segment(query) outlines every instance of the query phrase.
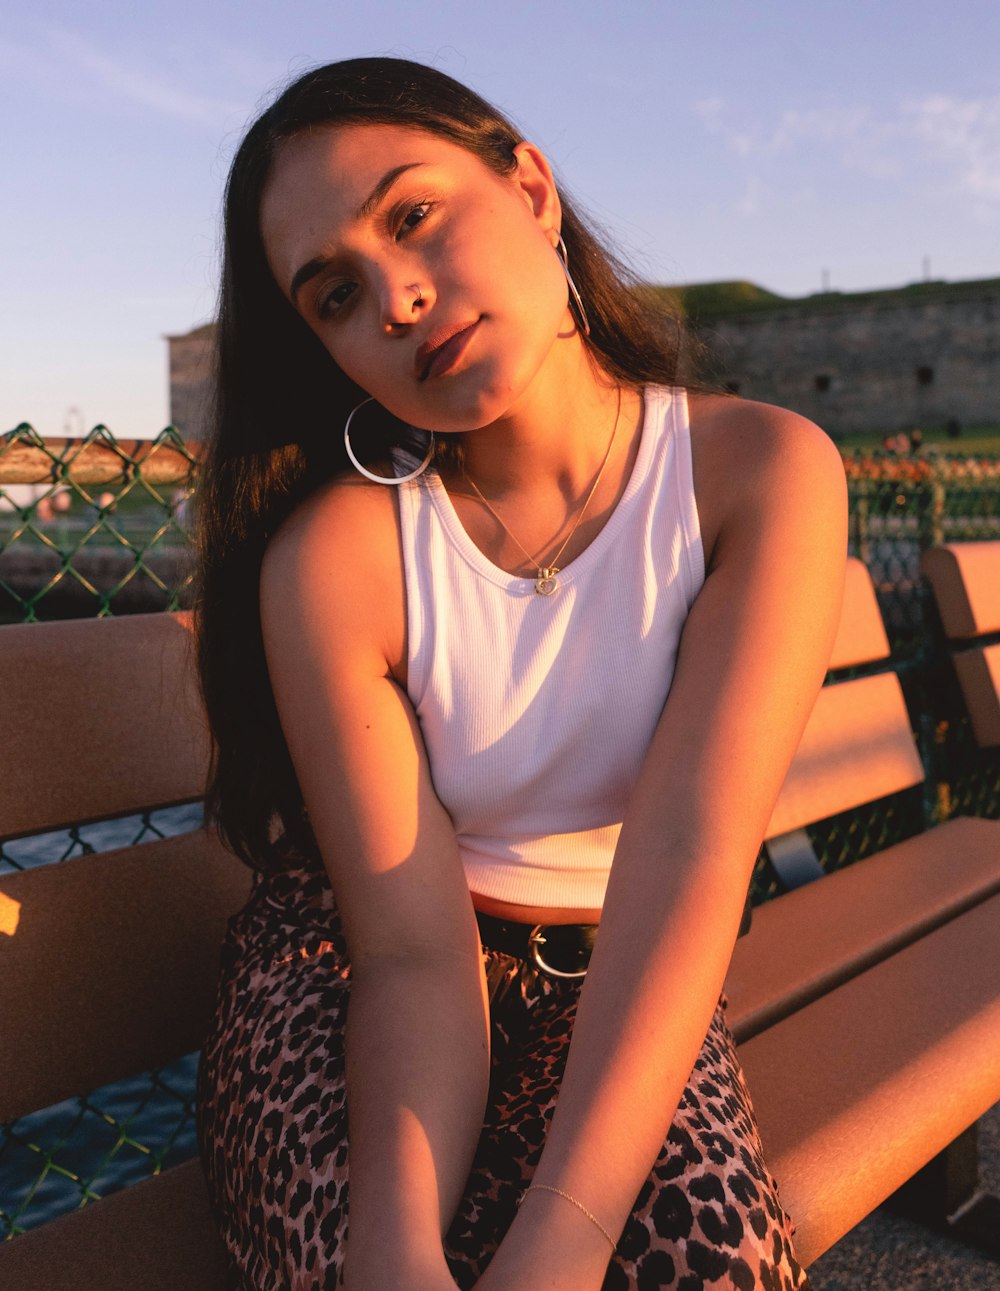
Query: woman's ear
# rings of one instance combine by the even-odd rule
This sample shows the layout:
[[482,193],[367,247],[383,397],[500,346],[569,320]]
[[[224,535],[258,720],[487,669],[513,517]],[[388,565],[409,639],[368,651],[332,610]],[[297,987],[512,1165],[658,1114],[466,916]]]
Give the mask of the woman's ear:
[[513,153],[518,165],[514,180],[535,217],[555,245],[557,240],[562,220],[561,204],[552,171],[547,159],[540,149],[529,141],[523,141],[514,148]]

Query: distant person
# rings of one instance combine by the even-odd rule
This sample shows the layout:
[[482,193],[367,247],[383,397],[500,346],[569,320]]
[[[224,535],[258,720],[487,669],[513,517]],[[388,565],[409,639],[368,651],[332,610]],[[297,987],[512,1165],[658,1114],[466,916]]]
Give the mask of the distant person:
[[908,434],[908,448],[913,453],[919,452],[923,445],[923,431],[917,426],[911,428]]
[[171,505],[174,519],[178,526],[184,527],[188,524],[190,504],[190,496],[187,490],[177,488],[172,495]]
[[760,842],[826,668],[839,618],[847,539],[845,472],[832,439],[797,414],[681,383],[676,326],[629,282],[556,182],[546,156],[480,97],[440,72],[402,59],[370,58],[332,64],[302,75],[251,126],[233,161],[226,196],[218,413],[199,499],[202,570],[198,622],[203,687],[218,751],[207,804],[225,839],[257,872],[252,900],[230,926],[216,1015],[200,1066],[198,1116],[201,1152],[236,1287],[416,1291],[678,1287],[807,1288],[728,1025],[723,985]]
[[962,432],[962,427],[960,421],[956,418],[952,417],[947,420],[945,429],[948,438],[954,439],[960,437]]

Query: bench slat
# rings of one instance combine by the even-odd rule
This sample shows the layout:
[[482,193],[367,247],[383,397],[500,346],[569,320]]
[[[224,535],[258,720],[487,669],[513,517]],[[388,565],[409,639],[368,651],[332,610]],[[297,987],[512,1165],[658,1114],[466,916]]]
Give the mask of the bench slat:
[[875,594],[870,573],[864,563],[856,557],[849,557],[846,564],[844,597],[838,629],[828,667],[833,670],[889,658],[890,648]]
[[795,1221],[798,1257],[808,1266],[995,1103],[1000,1082],[1000,895],[982,903],[749,1041],[739,1050],[758,1117],[768,1167],[779,1182],[783,1203]]
[[81,1287],[101,1291],[223,1291],[225,1284],[225,1252],[215,1227],[199,1162],[191,1161],[87,1206],[0,1245],[0,1285],[21,1291],[81,1291]]
[[4,679],[4,773],[0,778],[0,839],[126,814],[137,809],[195,800],[203,796],[210,746],[191,659],[191,616],[186,613],[158,613],[117,618],[9,625],[0,632],[0,674]]
[[925,774],[915,747],[911,726],[897,677],[891,672],[824,687],[819,693],[775,805],[765,836],[772,837],[923,782]]
[[750,933],[737,942],[725,983],[730,1004],[726,1019],[737,1041],[741,1043],[1000,890],[1000,821],[959,817],[756,908]]
[[931,584],[945,633],[952,639],[967,638],[1000,630],[1000,577],[997,572],[1000,561],[1000,542],[994,540],[940,545],[922,553],[920,560],[921,570]]
[[7,932],[0,935],[0,1121],[7,1121],[119,1078],[157,1067],[201,1046],[214,1003],[220,948],[227,921],[248,897],[251,873],[205,830],[76,859],[0,878],[0,909]]
[[990,647],[954,655],[953,660],[976,741],[983,749],[1000,744],[1000,643]]

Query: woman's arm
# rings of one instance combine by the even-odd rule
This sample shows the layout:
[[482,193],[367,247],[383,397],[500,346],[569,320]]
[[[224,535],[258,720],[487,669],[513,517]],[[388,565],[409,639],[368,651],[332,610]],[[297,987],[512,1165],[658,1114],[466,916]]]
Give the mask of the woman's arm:
[[406,696],[390,675],[390,665],[405,657],[403,602],[393,498],[375,486],[337,484],[310,500],[280,531],[266,553],[261,582],[262,623],[271,682],[286,739],[343,922],[353,970],[345,1041],[350,1155],[350,1211],[346,1285],[354,1291],[451,1287],[441,1241],[459,1202],[480,1133],[488,1086],[488,1011],[477,926],[450,819],[434,794],[416,719]]
[[[684,627],[672,688],[628,808],[611,872],[598,939],[582,991],[565,1076],[535,1181],[560,1188],[586,1205],[617,1238],[663,1143],[711,1020],[735,942],[748,883],[770,813],[825,672],[840,610],[846,552],[846,495],[839,453],[822,431],[795,415],[759,405],[729,402],[704,418],[695,444],[699,503],[709,501],[721,520],[706,580]],[[495,1291],[531,1286],[534,1291],[599,1289],[611,1253],[606,1239],[578,1209],[549,1191],[530,1192],[481,1285]]]

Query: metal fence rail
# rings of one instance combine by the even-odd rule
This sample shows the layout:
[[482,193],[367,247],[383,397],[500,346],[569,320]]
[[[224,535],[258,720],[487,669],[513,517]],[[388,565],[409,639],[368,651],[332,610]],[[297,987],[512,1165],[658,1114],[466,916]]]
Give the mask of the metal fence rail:
[[[0,436],[0,623],[187,608],[194,598],[190,502],[196,491],[201,448],[169,428],[153,441],[120,441],[102,426],[80,439],[43,439],[29,425]],[[919,552],[938,542],[1000,538],[1000,459],[926,451],[915,457],[856,452],[845,455],[850,501],[850,551],[864,560],[873,577],[892,648],[891,662],[903,684],[931,788],[904,793],[824,822],[809,831],[827,869],[843,866],[959,812],[1000,817],[1000,754],[977,749],[955,688],[931,598],[919,575]],[[195,1153],[193,1111],[195,1060],[193,1056],[162,1070],[35,1114],[0,1129],[0,1240]],[[0,873],[193,828],[198,819],[153,814],[0,845]],[[751,885],[755,903],[775,895],[779,884],[762,852]]]

